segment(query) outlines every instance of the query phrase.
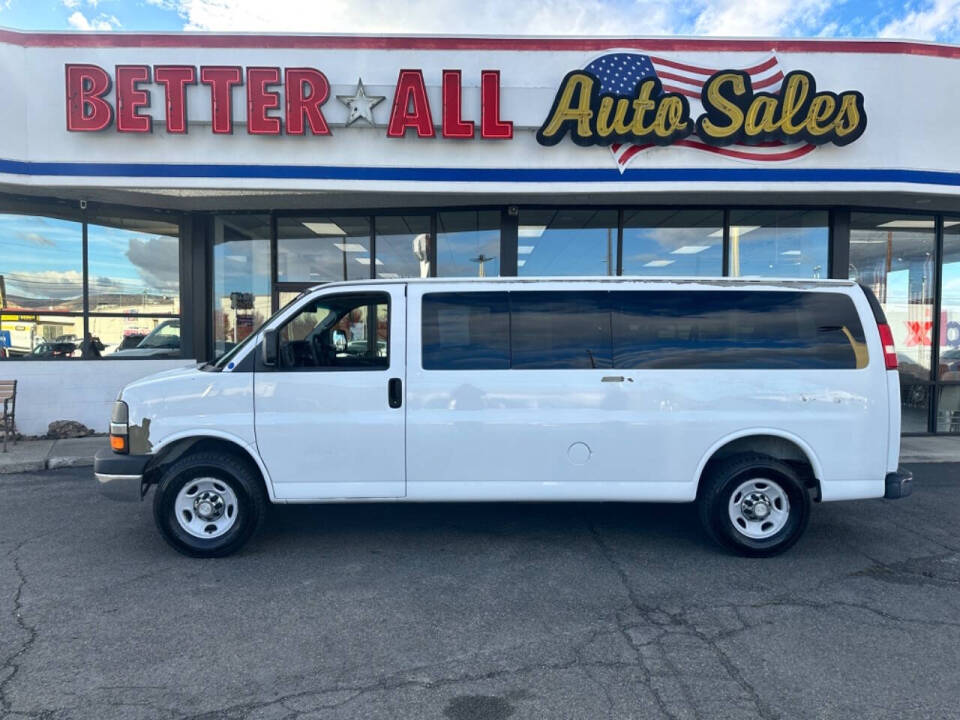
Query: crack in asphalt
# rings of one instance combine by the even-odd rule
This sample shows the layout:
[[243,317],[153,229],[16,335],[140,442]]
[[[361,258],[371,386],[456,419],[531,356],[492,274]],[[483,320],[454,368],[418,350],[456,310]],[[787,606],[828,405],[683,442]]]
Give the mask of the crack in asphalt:
[[6,712],[10,712],[12,704],[8,696],[8,690],[10,685],[19,672],[20,664],[17,660],[30,649],[37,638],[38,632],[36,627],[25,622],[22,616],[23,605],[22,600],[23,591],[27,583],[27,578],[21,567],[19,558],[17,554],[28,541],[19,543],[8,555],[13,555],[13,566],[18,579],[18,583],[13,600],[12,616],[17,627],[26,634],[26,640],[11,654],[5,658],[0,670],[6,674],[0,682],[0,707]]

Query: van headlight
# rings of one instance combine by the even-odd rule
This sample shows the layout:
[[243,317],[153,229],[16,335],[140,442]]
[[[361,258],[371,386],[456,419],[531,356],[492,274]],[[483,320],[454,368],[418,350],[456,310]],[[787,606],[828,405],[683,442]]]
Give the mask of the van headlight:
[[128,454],[129,450],[129,411],[128,406],[124,401],[118,400],[114,402],[112,409],[109,436],[111,449],[116,453]]

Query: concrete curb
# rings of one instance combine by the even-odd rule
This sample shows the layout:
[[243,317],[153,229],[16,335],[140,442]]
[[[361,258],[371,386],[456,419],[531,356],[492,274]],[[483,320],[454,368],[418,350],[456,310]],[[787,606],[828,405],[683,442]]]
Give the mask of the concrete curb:
[[38,460],[29,460],[0,464],[0,475],[7,474],[16,474],[41,471],[48,469],[54,469],[72,467],[92,467],[95,459],[91,456],[87,457],[56,456]]

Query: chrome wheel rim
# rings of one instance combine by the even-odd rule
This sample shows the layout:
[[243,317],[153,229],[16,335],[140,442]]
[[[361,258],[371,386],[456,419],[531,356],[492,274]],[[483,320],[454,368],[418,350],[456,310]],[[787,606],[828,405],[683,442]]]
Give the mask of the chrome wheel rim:
[[732,525],[738,533],[750,539],[761,540],[774,536],[785,526],[789,518],[790,506],[787,494],[777,482],[764,478],[753,478],[742,483],[732,492],[728,505],[728,512]]
[[224,481],[210,477],[200,477],[187,482],[178,493],[174,505],[174,514],[181,528],[190,535],[198,538],[209,539],[220,537],[231,529],[236,522],[238,514],[238,503],[236,495],[230,486]]

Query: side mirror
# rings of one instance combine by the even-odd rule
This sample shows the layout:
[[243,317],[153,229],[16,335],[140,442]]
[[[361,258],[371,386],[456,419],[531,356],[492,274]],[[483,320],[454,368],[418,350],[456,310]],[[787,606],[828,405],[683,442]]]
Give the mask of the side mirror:
[[272,329],[264,331],[262,341],[262,360],[264,365],[272,367],[277,365],[278,347],[278,335],[277,330]]
[[347,340],[345,332],[339,329],[334,329],[331,336],[332,344],[336,352],[344,352],[347,348]]

